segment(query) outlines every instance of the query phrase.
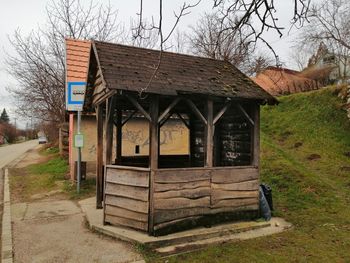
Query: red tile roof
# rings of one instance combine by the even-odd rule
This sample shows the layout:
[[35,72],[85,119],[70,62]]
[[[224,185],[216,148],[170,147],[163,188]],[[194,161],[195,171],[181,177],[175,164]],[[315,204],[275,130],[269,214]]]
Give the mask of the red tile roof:
[[288,94],[308,91],[318,89],[318,85],[317,81],[301,76],[300,72],[284,68],[268,67],[267,69],[260,73],[254,78],[252,78],[253,81],[265,90],[271,94],[275,96],[284,95]]
[[66,39],[66,78],[67,82],[75,81],[82,82],[86,82],[88,73],[90,57],[91,46],[91,42],[82,40]]

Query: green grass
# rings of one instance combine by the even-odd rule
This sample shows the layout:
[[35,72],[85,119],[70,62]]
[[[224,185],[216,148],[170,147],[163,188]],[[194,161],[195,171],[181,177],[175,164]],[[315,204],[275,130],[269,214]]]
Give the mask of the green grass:
[[96,182],[95,178],[87,178],[86,180],[82,181],[81,182],[79,195],[77,192],[77,188],[76,184],[71,182],[72,181],[65,181],[64,186],[64,190],[68,195],[70,199],[78,200],[94,196],[95,195],[96,187]]
[[29,201],[33,195],[50,192],[54,190],[58,190],[62,188],[65,177],[68,171],[68,167],[67,162],[56,154],[47,155],[44,161],[34,164],[28,166],[23,168],[12,168],[10,171],[10,182],[11,190],[13,197],[17,201]]
[[[327,88],[317,91],[281,97],[279,106],[263,106],[261,114],[261,180],[272,186],[275,209],[274,215],[283,217],[295,226],[292,230],[276,235],[249,240],[236,243],[210,247],[204,250],[170,258],[169,262],[342,262],[350,262],[350,172],[343,167],[350,167],[350,158],[343,154],[350,151],[350,123],[346,116],[345,111],[341,109],[342,103],[336,95],[336,88]],[[309,158],[313,155],[319,155],[318,159]]]
[[76,185],[66,178],[69,169],[67,161],[59,156],[57,147],[43,147],[38,151],[44,160],[36,164],[33,164],[23,168],[15,168],[11,169],[10,183],[11,187],[12,197],[17,201],[30,201],[34,195],[41,194],[56,190],[61,192],[61,194],[65,194],[69,199],[80,199],[93,196],[95,192],[95,178],[89,178],[81,182],[81,190],[79,194],[77,194]]

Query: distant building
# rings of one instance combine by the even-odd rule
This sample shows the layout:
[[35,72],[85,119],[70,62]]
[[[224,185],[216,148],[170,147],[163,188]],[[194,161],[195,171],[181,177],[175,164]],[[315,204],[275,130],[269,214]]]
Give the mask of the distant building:
[[289,94],[314,90],[319,88],[317,81],[309,78],[304,77],[301,72],[285,68],[275,67],[270,66],[260,73],[255,77],[251,79],[261,87],[272,95],[276,96],[285,95]]
[[346,80],[350,78],[350,56],[345,54],[338,54],[329,50],[325,44],[321,43],[315,54],[310,57],[308,64],[308,69],[314,69],[318,70],[323,69],[329,69],[329,73],[328,77],[329,83],[334,83],[340,80]]

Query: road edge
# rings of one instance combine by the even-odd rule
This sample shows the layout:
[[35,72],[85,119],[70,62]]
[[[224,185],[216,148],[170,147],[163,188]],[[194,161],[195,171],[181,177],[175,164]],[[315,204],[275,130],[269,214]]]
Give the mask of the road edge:
[[12,232],[11,206],[10,190],[9,179],[9,172],[8,168],[11,168],[18,164],[28,153],[32,149],[38,146],[34,146],[23,153],[17,158],[1,167],[4,173],[3,180],[3,212],[0,226],[1,228],[1,260],[0,262],[5,263],[13,263],[14,259],[13,243]]
[[4,185],[3,208],[2,225],[2,229],[1,242],[2,240],[1,249],[2,261],[0,262],[7,263],[12,263],[13,261],[13,252],[12,235],[11,212],[10,190],[9,183],[8,168],[4,168]]

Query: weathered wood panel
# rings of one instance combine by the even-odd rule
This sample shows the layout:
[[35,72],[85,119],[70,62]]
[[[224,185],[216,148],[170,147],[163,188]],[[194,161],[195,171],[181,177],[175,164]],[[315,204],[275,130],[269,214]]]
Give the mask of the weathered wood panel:
[[167,199],[181,197],[192,199],[194,199],[206,196],[210,196],[211,191],[210,187],[198,187],[200,188],[191,189],[187,189],[177,190],[173,191],[173,190],[162,192],[158,192],[154,193],[154,198],[157,199]]
[[242,199],[235,199],[221,200],[212,204],[211,208],[229,207],[238,207],[250,205],[256,205],[258,202],[257,198],[244,198]]
[[155,223],[161,223],[171,221],[182,218],[190,217],[196,215],[203,215],[210,214],[212,210],[208,207],[197,207],[195,208],[186,208],[174,210],[156,210],[155,212],[154,219]]
[[160,192],[174,190],[190,189],[194,189],[202,187],[210,187],[210,181],[208,180],[204,180],[202,181],[191,182],[185,183],[187,182],[181,183],[173,183],[169,184],[155,183],[155,192]]
[[148,227],[148,223],[138,221],[124,218],[116,216],[108,215],[106,214],[105,218],[106,222],[116,225],[120,225],[138,229],[145,231],[147,231]]
[[106,196],[105,204],[110,205],[116,206],[127,209],[133,211],[144,213],[148,213],[148,202],[146,202],[138,200],[122,197],[107,195]]
[[254,198],[258,198],[258,194],[259,194],[257,190],[251,191],[236,191],[218,190],[213,190],[212,195],[212,204],[216,204],[214,203],[221,201],[219,200],[231,199],[235,199]]
[[109,183],[109,182],[113,183],[143,187],[149,187],[149,174],[148,172],[132,170],[120,169],[115,169],[107,167],[106,182]]
[[223,168],[221,169],[219,168],[212,172],[212,182],[215,183],[220,183],[224,184],[231,183],[236,183],[254,180],[258,179],[258,175],[259,173],[257,168],[254,168],[250,167],[248,168],[243,168],[231,169]]
[[258,170],[253,167],[243,167],[231,168],[213,167],[215,168],[168,169],[156,171],[155,178],[154,207],[154,229],[158,230],[188,221],[195,220],[207,216],[212,216],[219,213],[232,213],[258,210]]
[[154,200],[155,204],[154,203],[154,208],[159,210],[164,209],[170,209],[168,208],[175,209],[185,208],[196,207],[209,207],[210,203],[210,198],[208,195],[207,197],[197,198],[199,199],[180,198],[162,199]]
[[147,202],[149,197],[149,189],[144,187],[139,187],[124,185],[117,184],[108,182],[106,185],[106,189],[105,190],[107,195],[111,195],[118,196],[127,197],[133,199],[135,199]]
[[247,205],[236,207],[229,207],[231,206],[224,207],[220,207],[218,208],[212,207],[210,211],[211,214],[223,213],[227,213],[249,211],[256,211],[259,209],[259,205],[257,204],[250,204],[252,205]]
[[158,171],[155,180],[156,183],[185,183],[199,181],[205,180],[209,180],[210,178],[210,170],[206,170],[202,169],[201,170],[189,169],[185,170],[176,169],[172,170]]
[[114,216],[117,215],[120,217],[126,218],[142,222],[148,222],[148,215],[144,213],[142,213],[131,211],[127,209],[124,209],[122,208],[109,205],[106,205],[105,212],[106,214]]
[[244,191],[257,190],[259,186],[259,181],[257,180],[250,180],[252,181],[247,181],[239,183],[230,183],[222,184],[212,183],[211,185],[212,189],[218,189],[236,191]]

